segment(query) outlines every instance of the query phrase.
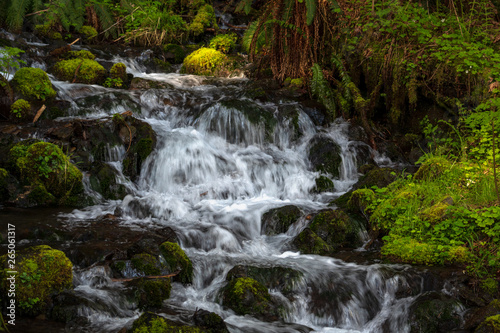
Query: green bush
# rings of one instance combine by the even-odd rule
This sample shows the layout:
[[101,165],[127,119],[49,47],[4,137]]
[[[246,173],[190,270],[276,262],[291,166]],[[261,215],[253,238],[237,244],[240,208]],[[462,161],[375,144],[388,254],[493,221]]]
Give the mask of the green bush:
[[69,60],[64,60],[60,61],[55,65],[53,69],[55,74],[59,79],[72,82],[76,78],[75,82],[80,83],[92,84],[101,83],[104,79],[106,71],[100,64],[93,60],[87,59],[73,59]]
[[15,74],[12,83],[14,90],[21,94],[25,98],[30,101],[34,100],[43,101],[55,97],[56,93],[46,72],[38,68],[25,67],[18,70]]
[[209,47],[216,50],[226,54],[228,53],[235,47],[237,39],[237,35],[234,33],[229,33],[231,34],[226,34],[218,35],[214,37],[210,40]]

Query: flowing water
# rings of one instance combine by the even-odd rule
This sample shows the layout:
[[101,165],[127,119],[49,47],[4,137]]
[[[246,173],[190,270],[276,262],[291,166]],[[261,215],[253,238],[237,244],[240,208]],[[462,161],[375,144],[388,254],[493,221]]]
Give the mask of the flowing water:
[[[118,171],[118,182],[125,185],[130,194],[122,200],[105,202],[94,192],[98,205],[61,215],[68,225],[79,225],[108,213],[121,212],[121,223],[131,227],[150,228],[168,226],[175,230],[181,246],[194,264],[194,279],[192,285],[173,284],[171,297],[165,301],[167,307],[189,314],[201,308],[220,314],[232,332],[308,332],[309,328],[316,332],[409,332],[407,321],[409,305],[422,290],[423,280],[408,266],[374,264],[359,265],[332,258],[293,252],[290,241],[307,226],[308,220],[302,218],[284,234],[265,236],[261,229],[261,216],[270,209],[293,204],[308,214],[326,208],[329,201],[345,192],[357,181],[356,160],[359,143],[348,140],[349,123],[338,120],[326,129],[315,126],[300,104],[286,100],[261,103],[247,97],[248,84],[245,78],[222,79],[213,81],[192,75],[146,73],[139,59],[114,59],[126,63],[129,71],[136,76],[161,82],[168,88],[125,91],[52,80],[60,98],[70,101],[72,114],[98,118],[133,109],[138,117],[151,124],[157,135],[157,146],[143,166],[140,178],[133,184],[121,173],[122,161],[126,148],[121,146],[108,147],[107,162]],[[218,303],[218,290],[225,285],[226,273],[236,265],[290,268],[301,273],[298,278],[289,282],[291,286],[285,296],[279,289],[269,291],[283,306],[283,322],[264,322],[249,316],[239,316]],[[80,311],[90,319],[90,331],[114,332],[133,321],[141,313],[119,293],[123,285],[111,281],[109,270],[99,265],[75,270],[76,292],[90,300]],[[342,162],[339,179],[333,179],[337,192],[316,194],[311,191],[319,174],[313,171],[308,158],[308,143],[319,131],[337,142],[342,150]],[[253,122],[241,111],[241,107],[251,107],[273,115],[275,125],[270,133],[263,122]],[[284,107],[298,112],[298,122],[278,116]],[[109,100],[105,108],[88,103],[89,97]]]

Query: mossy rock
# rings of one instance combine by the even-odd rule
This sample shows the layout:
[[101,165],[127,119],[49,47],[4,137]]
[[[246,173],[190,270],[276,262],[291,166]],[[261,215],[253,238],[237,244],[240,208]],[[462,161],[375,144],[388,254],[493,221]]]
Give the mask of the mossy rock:
[[126,65],[122,63],[114,63],[110,70],[110,78],[113,79],[119,79],[123,81],[121,82],[126,82],[128,78],[127,79]]
[[85,25],[80,28],[79,33],[83,34],[84,36],[87,40],[91,40],[97,37],[98,33],[94,27]]
[[209,48],[201,48],[189,54],[184,60],[183,65],[181,71],[183,73],[190,74],[211,76],[215,76],[223,70],[225,70],[228,64],[228,59],[226,55],[219,51]]
[[171,272],[181,271],[174,277],[174,281],[178,281],[182,283],[187,284],[192,282],[193,274],[193,268],[192,263],[185,253],[178,244],[169,242],[165,242],[160,245],[160,250]]
[[[479,327],[489,317],[500,315],[500,300],[496,299],[487,305],[483,307],[473,310],[471,315],[468,318],[464,326],[465,329],[471,331],[474,329]],[[484,325],[487,327],[489,325]]]
[[226,54],[230,52],[236,45],[236,43],[238,36],[234,33],[231,33],[227,34],[223,34],[217,35],[211,39],[209,43],[209,47]]
[[500,315],[494,315],[496,316],[491,316],[485,319],[485,321],[481,323],[479,327],[473,332],[476,333],[496,333],[500,332]]
[[70,204],[75,198],[83,192],[82,173],[72,164],[67,156],[62,152],[60,148],[53,144],[45,142],[37,142],[27,146],[21,143],[14,146],[9,153],[12,159],[14,159],[15,166],[21,176],[21,180],[29,184],[34,188],[38,188],[40,193],[46,192],[58,200],[60,204]]
[[359,189],[352,192],[349,199],[347,203],[347,208],[350,212],[357,213],[366,214],[371,212],[367,212],[368,206],[374,201],[376,197],[374,191],[370,189],[365,188]]
[[422,164],[414,175],[414,179],[419,180],[426,181],[430,181],[436,179],[441,175],[442,175],[444,171],[450,169],[452,164],[445,158],[440,156],[436,156],[428,159]]
[[105,199],[116,200],[120,200],[124,198],[127,194],[127,189],[125,185],[117,183],[116,179],[117,175],[117,171],[113,167],[106,163],[98,162],[96,166],[92,168],[93,173],[90,178],[90,184],[92,189],[97,192],[101,194]]
[[56,96],[56,92],[53,88],[49,78],[46,72],[38,68],[25,67],[18,70],[15,74],[12,80],[12,86],[15,91],[29,101],[44,101],[52,98]]
[[197,327],[193,327],[189,326],[176,324],[171,321],[167,319],[150,312],[144,312],[139,318],[135,320],[130,331],[132,333],[212,333],[209,331],[203,330]]
[[144,310],[160,309],[164,300],[170,298],[171,283],[169,278],[153,279],[141,278],[139,279],[134,279],[126,284],[128,288],[132,290],[134,298],[137,303],[139,309]]
[[313,193],[332,192],[335,190],[334,184],[332,180],[325,176],[322,175],[315,179],[315,185],[313,189],[312,190]]
[[294,247],[298,250],[303,254],[310,254],[327,255],[331,253],[332,249],[329,245],[314,232],[310,229],[306,228],[294,239],[292,243]]
[[277,289],[285,295],[289,295],[298,289],[303,279],[303,273],[292,268],[275,266],[271,267],[263,267],[251,266],[237,265],[230,270],[227,275],[226,280],[230,281],[237,278],[246,277],[251,278],[262,284],[264,286],[269,289]]
[[[32,247],[16,252],[15,264],[14,268],[9,270],[18,272],[16,279],[16,301],[19,311],[19,315],[35,316],[40,314],[44,314],[49,304],[51,294],[60,292],[64,290],[73,288],[72,280],[73,276],[72,271],[73,265],[63,252],[53,249],[46,245],[41,245]],[[9,288],[7,271],[2,271],[1,289],[5,296]],[[7,267],[7,255],[3,255],[0,259],[2,267]]]
[[137,272],[146,276],[157,276],[163,273],[166,268],[160,262],[157,258],[150,254],[144,253],[134,255],[131,259],[132,266]]
[[283,207],[272,209],[265,213],[262,218],[262,233],[268,235],[275,235],[277,234],[286,233],[290,226],[299,219],[302,214],[301,210],[297,207],[292,205],[288,205]]
[[7,186],[8,186],[9,178],[9,173],[6,169],[0,168],[0,203],[7,201],[9,197],[9,192]]
[[165,54],[165,58],[169,60],[171,63],[176,64],[182,64],[183,60],[184,60],[188,53],[186,49],[183,46],[175,44],[167,44],[163,47],[163,51]]
[[434,225],[441,221],[445,219],[449,207],[453,206],[453,200],[451,197],[447,197],[442,200],[431,206],[422,211],[421,215],[422,219],[429,221],[433,225]]
[[64,52],[64,57],[70,59],[82,59],[95,60],[95,55],[91,52],[87,50],[80,50],[78,51],[69,51],[65,53]]
[[316,135],[309,143],[308,158],[312,165],[314,171],[330,174],[334,178],[339,178],[340,166],[342,162],[340,146],[330,138],[324,135]]
[[262,284],[251,278],[242,277],[231,280],[222,290],[222,304],[227,307],[231,308],[237,315],[246,315],[246,314],[259,317],[266,316],[271,309],[271,297],[267,289]]
[[358,182],[353,186],[353,190],[364,188],[371,188],[374,186],[381,188],[388,186],[391,183],[395,181],[397,177],[396,170],[388,167],[380,168],[373,168],[360,178]]
[[31,117],[33,116],[31,110],[31,106],[29,102],[23,99],[18,99],[11,105],[10,110],[10,117],[12,120],[19,121],[23,121],[27,120]]
[[461,318],[460,314],[461,310],[460,303],[451,297],[442,295],[435,292],[431,292],[419,296],[414,302],[410,308],[409,320],[411,333],[424,332],[432,333],[449,332],[459,328],[461,324]]
[[63,60],[56,63],[53,69],[54,73],[58,79],[72,82],[90,84],[98,84],[103,82],[106,74],[104,67],[94,60],[86,59],[72,59],[68,60]]

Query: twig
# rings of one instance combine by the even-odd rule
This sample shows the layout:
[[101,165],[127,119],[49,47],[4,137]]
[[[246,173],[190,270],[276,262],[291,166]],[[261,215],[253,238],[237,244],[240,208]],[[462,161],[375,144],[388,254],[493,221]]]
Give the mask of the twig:
[[173,277],[179,274],[180,272],[181,271],[177,271],[175,272],[167,275],[157,276],[147,276],[131,278],[127,278],[111,279],[111,281],[116,282],[127,282],[132,281],[138,279],[144,278],[149,279],[156,279]]
[[39,118],[42,114],[43,112],[46,108],[45,104],[44,106],[43,104],[42,106],[37,112],[33,120],[33,123],[35,123]]
[[68,45],[68,46],[72,46],[73,45],[81,39],[79,38],[76,39],[76,40],[69,44]]
[[39,14],[43,12],[49,11],[51,9],[49,8],[41,10],[39,10],[39,11],[24,15],[26,16],[24,17],[28,17],[30,16]]

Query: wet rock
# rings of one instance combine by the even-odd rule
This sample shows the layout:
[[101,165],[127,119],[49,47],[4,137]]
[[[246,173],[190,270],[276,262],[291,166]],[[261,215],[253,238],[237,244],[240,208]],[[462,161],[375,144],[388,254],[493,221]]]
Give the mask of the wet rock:
[[[72,271],[73,265],[63,252],[55,250],[45,244],[24,249],[16,252],[15,265],[12,270],[18,272],[16,279],[16,302],[19,315],[34,316],[45,313],[49,306],[51,294],[61,292],[67,289],[73,289],[73,275]],[[8,283],[2,283],[1,288],[3,294],[7,295],[9,287]],[[7,267],[7,254],[0,258],[1,267]],[[10,276],[3,270],[0,274],[3,282],[9,280],[5,280]]]
[[450,332],[460,327],[461,323],[461,319],[460,314],[463,310],[459,302],[451,297],[435,292],[429,292],[418,297],[414,302],[410,308],[409,321],[411,329],[410,332],[427,332],[431,333],[436,332]]
[[252,278],[266,287],[266,288],[280,290],[283,294],[287,296],[297,289],[297,288],[302,281],[303,273],[288,267],[281,267],[277,266],[271,267],[263,267],[251,266],[237,265],[230,270],[227,275],[226,280],[231,281],[234,279],[245,277]]
[[201,333],[205,332],[210,333],[216,333],[216,331],[208,331],[195,327],[179,324],[160,316],[150,312],[145,312],[136,320],[134,322],[130,331],[128,332],[135,333],[164,332],[165,333]]
[[172,273],[179,271],[179,272],[173,279],[184,284],[188,284],[192,282],[193,274],[193,268],[192,263],[185,253],[178,244],[169,242],[165,242],[160,245],[160,250],[166,262],[166,264],[169,268],[169,272]]
[[322,175],[315,179],[315,187],[311,190],[313,193],[332,192],[335,190],[334,184],[332,180],[325,176]]
[[146,253],[137,254],[132,257],[131,262],[133,268],[140,274],[147,276],[157,276],[165,272],[167,267],[158,260],[158,258]]
[[226,306],[232,309],[236,314],[243,315],[249,314],[258,318],[265,318],[269,319],[276,316],[276,310],[273,306],[270,295],[266,287],[265,287],[254,279],[242,277],[231,280],[221,291],[222,295],[222,305]]
[[170,278],[153,279],[143,278],[134,279],[125,283],[129,291],[140,310],[149,310],[160,309],[164,300],[169,298],[171,287]]
[[274,235],[284,233],[286,233],[290,226],[299,219],[302,214],[301,210],[298,207],[291,205],[280,207],[281,208],[272,209],[264,214],[262,218],[262,233],[268,235]]
[[328,244],[309,228],[306,228],[293,240],[292,245],[302,253],[305,254],[312,254],[327,255],[331,252],[331,248]]
[[308,154],[308,158],[313,167],[313,170],[329,174],[334,178],[339,177],[340,167],[342,161],[341,156],[341,149],[339,145],[330,138],[324,135],[320,134],[313,137],[309,143]]
[[92,168],[92,173],[90,177],[90,184],[92,189],[97,192],[101,194],[105,199],[116,200],[120,200],[124,198],[128,193],[126,186],[122,184],[119,184],[117,180],[118,172],[115,168],[106,163],[99,162]]
[[83,320],[86,325],[88,322],[88,318],[79,314],[82,308],[87,307],[93,307],[90,303],[87,298],[81,296],[78,292],[72,290],[70,291],[65,291],[52,297],[52,307],[49,312],[48,317],[53,320],[65,323],[73,322],[78,320],[82,321]]
[[193,316],[193,320],[196,326],[202,328],[203,332],[214,333],[229,333],[229,332],[224,321],[220,316],[215,313],[207,311],[202,309],[198,309]]
[[131,82],[130,85],[130,89],[133,90],[138,90],[159,89],[168,89],[173,87],[169,84],[165,82],[153,80],[143,79],[145,78],[134,77]]

